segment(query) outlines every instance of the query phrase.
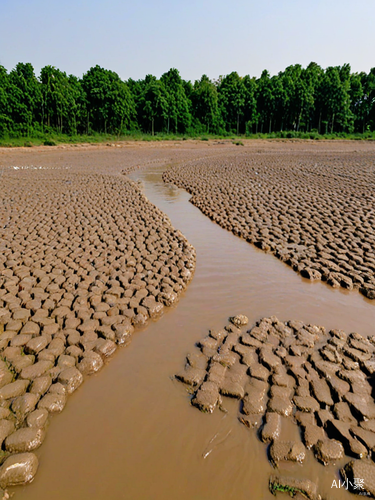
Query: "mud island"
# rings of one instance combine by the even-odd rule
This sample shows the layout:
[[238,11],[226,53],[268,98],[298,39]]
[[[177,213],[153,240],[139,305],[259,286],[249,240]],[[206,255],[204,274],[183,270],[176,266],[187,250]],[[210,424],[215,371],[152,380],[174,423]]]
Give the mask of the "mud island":
[[146,199],[135,184],[122,177],[117,178],[103,175],[82,175],[62,169],[9,168],[2,171],[0,200],[0,351],[0,440],[2,444],[0,482],[2,488],[33,480],[39,462],[34,452],[44,441],[49,416],[63,410],[68,396],[78,388],[86,375],[96,373],[119,346],[129,344],[134,329],[160,317],[165,307],[174,304],[193,276],[195,265],[195,251],[182,234],[174,229],[166,216]]
[[273,254],[309,280],[323,280],[333,287],[355,288],[368,298],[375,299],[375,219],[373,203],[373,194],[375,187],[375,175],[372,152],[360,156],[355,151],[343,155],[317,152],[284,154],[280,151],[277,155],[261,152],[250,155],[244,154],[217,157],[176,166],[166,171],[163,178],[167,182],[172,182],[192,194],[191,202],[216,223],[262,249]]
[[[221,330],[213,331],[197,343],[201,350],[187,355],[185,368],[175,376],[192,388],[193,395],[191,403],[203,412],[212,413],[217,407],[225,412],[225,403],[222,396],[240,399],[239,421],[248,427],[257,430],[262,441],[269,444],[268,449],[269,459],[276,469],[282,461],[303,463],[309,450],[313,452],[316,459],[324,465],[335,462],[343,458],[345,454],[356,459],[347,463],[342,470],[344,477],[363,479],[362,492],[375,496],[374,480],[375,466],[371,459],[375,446],[375,405],[373,397],[373,389],[375,369],[375,335],[368,340],[357,333],[346,334],[342,329],[326,332],[324,327],[306,324],[301,321],[282,322],[276,317],[264,318],[246,332],[248,320],[243,314],[231,318],[231,323]],[[312,485],[311,481],[300,482],[298,489],[294,477],[288,479],[270,476],[270,491],[276,490],[275,485],[283,483],[291,488],[304,492],[304,496],[313,500],[319,498],[316,485]],[[301,428],[295,440],[285,441],[280,436],[288,418]]]

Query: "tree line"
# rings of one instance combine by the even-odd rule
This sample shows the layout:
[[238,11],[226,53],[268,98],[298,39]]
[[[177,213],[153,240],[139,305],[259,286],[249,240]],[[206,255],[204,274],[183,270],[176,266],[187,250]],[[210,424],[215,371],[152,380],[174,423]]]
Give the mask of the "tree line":
[[214,81],[204,75],[193,83],[182,79],[177,69],[171,69],[159,78],[148,74],[143,80],[122,80],[117,73],[97,66],[91,68],[80,78],[66,73],[52,66],[44,66],[38,78],[31,63],[20,63],[8,73],[4,67],[0,66],[0,137],[13,136],[32,136],[39,133],[57,132],[71,135],[99,133],[123,134],[129,131],[140,131],[153,134],[162,132],[187,134],[206,133],[224,134],[229,133],[245,134],[268,133],[284,131],[328,133],[362,133],[375,130],[375,67],[368,73],[352,73],[350,65],[334,66],[323,69],[313,61],[305,68],[298,64],[290,66],[273,77],[265,69],[259,78],[247,76],[241,77],[235,71]]

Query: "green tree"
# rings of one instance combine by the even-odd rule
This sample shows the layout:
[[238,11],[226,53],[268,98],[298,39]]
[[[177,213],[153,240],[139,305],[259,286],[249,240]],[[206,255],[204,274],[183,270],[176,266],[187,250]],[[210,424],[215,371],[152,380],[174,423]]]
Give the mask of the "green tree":
[[157,128],[161,130],[168,115],[168,110],[167,95],[163,84],[152,75],[147,75],[145,79],[145,83],[143,91],[139,99],[139,106],[143,119],[147,120],[151,125],[151,129],[152,135],[154,135],[155,121],[156,120],[158,124]]
[[259,119],[259,115],[257,109],[257,103],[256,98],[257,86],[255,77],[251,78],[248,74],[243,79],[243,83],[245,88],[244,109],[244,119],[246,126],[246,132],[252,132],[253,125],[257,123]]
[[130,77],[127,82],[127,85],[131,94],[132,98],[134,102],[136,115],[136,125],[137,127],[141,125],[143,121],[143,117],[142,116],[143,112],[140,108],[140,101],[144,88],[145,84],[144,80],[134,80]]
[[285,91],[286,108],[285,111],[287,119],[286,118],[287,128],[299,131],[301,119],[303,113],[307,102],[307,90],[305,84],[305,82],[302,77],[302,66],[298,64],[287,67],[285,71],[281,74]]
[[244,113],[246,90],[243,80],[238,74],[237,72],[233,72],[223,78],[222,78],[218,87],[220,111],[225,122],[230,129],[230,130],[236,126],[237,135],[239,134],[240,122],[240,118]]
[[332,134],[335,128],[346,131],[352,131],[353,125],[353,116],[350,110],[350,99],[349,92],[350,80],[349,82],[350,68],[349,64],[342,67],[328,67],[325,72],[319,88],[320,100],[326,125],[326,134],[329,126]]
[[67,133],[72,127],[72,121],[74,124],[76,113],[76,104],[75,100],[78,98],[75,82],[72,78],[68,78],[65,72],[59,70],[52,66],[45,66],[41,71],[40,79],[42,84],[42,124],[46,123],[48,127],[53,126],[58,132],[63,132],[65,124]]
[[219,114],[218,101],[218,93],[215,84],[205,75],[203,75],[200,80],[196,80],[194,84],[191,96],[194,117],[198,119],[206,128],[207,134],[217,126]]
[[269,91],[271,94],[265,102],[266,110],[268,109],[269,117],[269,127],[268,132],[271,133],[273,125],[273,130],[283,130],[285,124],[288,128],[288,111],[289,97],[285,88],[283,75],[279,73],[271,78],[268,87],[270,87]]
[[88,128],[89,130],[90,123],[95,131],[113,132],[120,132],[124,127],[128,126],[135,115],[135,106],[134,101],[126,83],[122,81],[116,73],[105,69],[97,65],[84,74],[82,80],[82,87],[85,93],[86,99],[87,118]]
[[303,113],[303,118],[305,125],[307,131],[311,131],[312,128],[318,128],[317,121],[318,110],[317,109],[317,93],[324,71],[316,62],[311,62],[306,69],[302,70],[301,77],[304,83],[305,91],[305,105]]
[[34,73],[33,66],[29,63],[18,63],[15,69],[10,72],[8,80],[9,81],[8,92],[8,101],[11,118],[19,133],[27,135],[29,137],[33,127],[33,123],[39,121],[40,117],[41,103],[41,87]]
[[350,109],[352,114],[355,119],[355,129],[356,131],[360,130],[363,118],[363,107],[362,105],[364,92],[363,94],[362,80],[361,75],[357,73],[354,73],[349,76],[350,80],[349,96],[350,98]]
[[6,69],[0,65],[0,137],[1,137],[8,133],[12,126],[12,121],[9,116],[8,95],[9,90],[8,75]]
[[167,101],[167,131],[169,134],[170,128],[174,128],[175,132],[185,132],[190,126],[192,117],[190,111],[191,103],[187,97],[185,91],[185,87],[183,82],[177,69],[172,68],[168,72],[163,74],[161,78],[161,81],[166,91]]
[[368,75],[363,75],[361,81],[363,89],[362,117],[363,124],[362,129],[363,132],[368,129],[375,130],[375,68],[372,68]]
[[271,127],[272,117],[274,110],[274,97],[273,93],[271,80],[269,72],[267,70],[263,70],[261,77],[257,80],[256,95],[257,105],[257,109],[259,114],[259,118],[261,125],[261,133],[263,133],[263,125],[269,123],[269,130]]
[[193,84],[182,79],[177,69],[172,68],[159,79],[149,74],[144,80],[123,82],[116,73],[97,66],[93,67],[80,79],[51,66],[44,66],[38,80],[30,63],[20,63],[9,73],[0,65],[0,136],[11,134],[26,137],[42,128],[71,134],[95,132],[118,133],[132,126],[153,133],[163,130],[181,132],[196,130],[210,132],[224,130],[242,132],[265,131],[269,132],[283,130],[308,131],[318,129],[319,133],[348,132],[364,132],[375,129],[375,67],[368,73],[351,73],[350,64],[329,67],[325,70],[312,61],[304,70],[299,64],[291,65],[277,75],[271,77],[267,70],[263,71],[260,78],[240,77],[236,71],[213,82],[205,75]]

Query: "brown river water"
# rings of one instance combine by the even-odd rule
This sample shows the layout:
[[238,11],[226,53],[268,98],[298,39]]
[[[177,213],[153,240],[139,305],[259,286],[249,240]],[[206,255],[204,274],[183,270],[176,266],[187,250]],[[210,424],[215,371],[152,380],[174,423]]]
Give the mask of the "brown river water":
[[[33,484],[15,490],[17,499],[38,500],[124,499],[129,500],[220,500],[269,499],[274,498],[268,490],[268,479],[273,470],[267,459],[266,448],[254,432],[237,421],[238,401],[225,398],[226,414],[216,410],[212,415],[202,413],[189,404],[189,397],[183,385],[172,379],[173,375],[182,369],[186,354],[193,350],[194,343],[206,335],[209,328],[223,328],[229,316],[239,313],[247,315],[251,324],[262,317],[276,315],[280,320],[297,319],[331,328],[338,328],[367,335],[374,334],[374,304],[357,293],[334,289],[321,282],[311,282],[302,278],[274,257],[259,250],[213,223],[188,201],[190,196],[184,191],[164,184],[160,178],[165,166],[151,165],[130,175],[133,180],[142,179],[144,192],[148,199],[168,215],[174,227],[179,228],[197,250],[197,266],[193,280],[177,305],[166,312],[159,321],[136,333],[129,347],[119,350],[105,369],[89,379],[70,399],[63,413],[53,418],[44,444],[38,451],[40,468]],[[324,499],[347,499],[355,497],[342,489],[330,488],[334,479],[338,480],[338,468],[348,461],[325,467],[316,462],[310,451],[303,466],[294,464],[289,470],[296,476],[317,481]],[[291,437],[298,427],[290,425],[283,438]]]

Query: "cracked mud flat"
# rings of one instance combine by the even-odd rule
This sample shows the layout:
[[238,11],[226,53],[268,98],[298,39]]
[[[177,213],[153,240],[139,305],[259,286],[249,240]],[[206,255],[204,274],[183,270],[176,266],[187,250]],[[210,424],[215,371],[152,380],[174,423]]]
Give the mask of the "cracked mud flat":
[[[353,491],[375,496],[375,464],[372,460],[375,449],[375,335],[368,339],[355,332],[348,335],[342,330],[332,330],[328,332],[323,327],[292,320],[284,323],[274,317],[261,319],[250,329],[245,329],[249,319],[241,314],[231,318],[231,324],[220,330],[214,330],[198,342],[199,349],[187,355],[185,369],[176,374],[176,378],[191,388],[192,395],[191,404],[206,413],[211,413],[217,408],[225,412],[226,396],[240,401],[238,420],[246,426],[256,430],[260,439],[268,445],[268,458],[276,470],[282,462],[304,463],[309,449],[318,461],[324,465],[333,464],[347,456],[353,459],[342,468],[342,476],[353,483],[355,477],[363,480],[362,491]],[[306,497],[315,500],[320,498],[316,484],[293,478],[270,477],[271,486],[283,484],[304,493]],[[286,440],[280,437],[288,419],[300,427],[293,440]]]
[[278,154],[243,154],[222,156],[215,159],[192,161],[168,170],[164,175],[163,179],[185,189],[192,194],[191,202],[216,223],[262,249],[273,254],[309,280],[323,280],[333,287],[354,288],[370,299],[375,299],[375,214],[374,210],[375,176],[374,153],[370,152],[363,154],[353,152],[343,155],[323,153],[301,155],[281,152]]
[[84,376],[97,373],[119,345],[128,345],[135,328],[144,326],[151,320],[160,317],[165,307],[174,304],[191,279],[195,266],[195,251],[181,233],[173,228],[167,217],[144,197],[134,183],[115,176],[78,174],[64,169],[9,168],[3,171],[0,198],[0,435],[1,454],[0,483],[1,488],[29,482],[34,478],[38,465],[37,457],[32,452],[43,444],[50,415],[63,411],[67,399],[82,383]]
[[[339,328],[373,335],[373,303],[357,294],[343,289],[334,290],[321,282],[312,282],[294,273],[271,255],[257,249],[214,224],[190,203],[186,193],[161,181],[161,174],[170,165],[211,157],[244,154],[296,154],[302,156],[315,154],[317,144],[294,144],[252,143],[244,148],[237,148],[230,145],[179,144],[107,148],[91,147],[0,152],[0,163],[9,169],[13,166],[26,167],[35,166],[77,174],[114,175],[137,167],[131,178],[142,182],[142,189],[150,201],[159,207],[197,250],[197,266],[193,279],[176,308],[166,308],[163,316],[138,335],[133,335],[131,345],[118,352],[98,376],[90,377],[68,400],[63,412],[51,420],[42,446],[34,451],[41,465],[32,485],[13,489],[19,499],[79,499],[88,497],[95,500],[103,497],[141,499],[149,498],[180,499],[202,498],[206,499],[249,498],[273,498],[268,489],[268,480],[273,471],[264,452],[264,444],[237,419],[238,401],[227,397],[226,414],[216,411],[208,417],[187,404],[182,383],[172,388],[169,376],[181,369],[181,359],[207,331],[207,325],[219,331],[230,314],[244,312],[253,325],[260,317],[275,314],[280,318],[301,318],[305,323],[326,325],[327,329]],[[314,481],[319,476],[319,491],[327,498],[340,500],[352,497],[348,492],[331,490],[332,479],[338,479],[337,471],[349,460],[322,467],[309,452],[302,467],[294,475]],[[358,156],[367,155],[371,145],[343,144],[318,145],[319,154],[346,155],[356,149]],[[295,437],[293,429],[282,427],[282,441],[292,441]],[[280,474],[290,475],[290,470],[280,461]],[[175,399],[178,386],[182,397]],[[20,168],[21,173],[31,168]]]

